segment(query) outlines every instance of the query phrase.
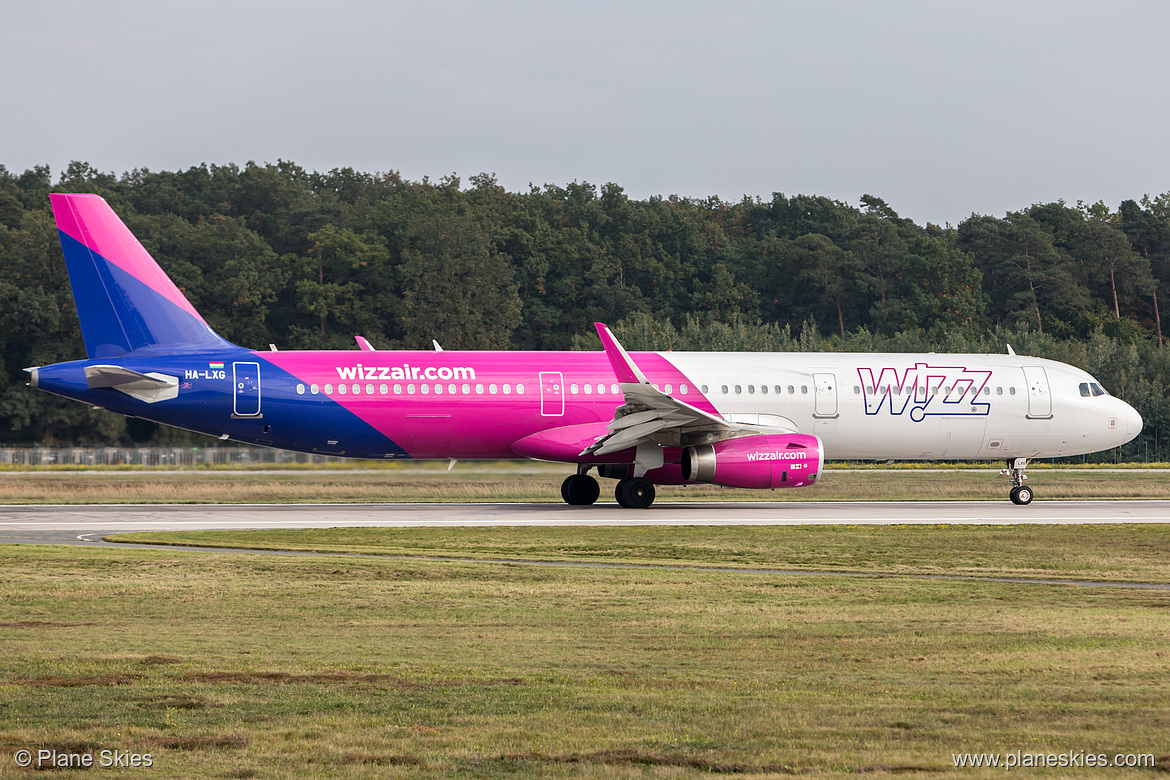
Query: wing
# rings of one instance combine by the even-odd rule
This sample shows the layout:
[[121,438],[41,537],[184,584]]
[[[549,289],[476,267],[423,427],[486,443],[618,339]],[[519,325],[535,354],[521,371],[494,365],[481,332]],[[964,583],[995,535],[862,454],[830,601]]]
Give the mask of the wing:
[[615,411],[614,420],[606,427],[612,432],[601,437],[580,454],[603,455],[647,443],[663,446],[688,446],[757,433],[778,431],[794,432],[790,429],[736,423],[711,414],[661,392],[655,388],[604,324],[594,323],[624,396],[625,403]]

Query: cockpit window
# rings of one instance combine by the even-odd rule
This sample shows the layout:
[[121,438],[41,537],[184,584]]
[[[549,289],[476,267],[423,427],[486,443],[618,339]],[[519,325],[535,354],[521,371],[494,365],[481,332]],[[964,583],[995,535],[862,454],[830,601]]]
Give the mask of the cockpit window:
[[1089,385],[1088,383],[1079,383],[1079,390],[1081,397],[1088,397],[1091,395]]
[[1097,382],[1091,382],[1090,386],[1093,396],[1098,396],[1109,395]]

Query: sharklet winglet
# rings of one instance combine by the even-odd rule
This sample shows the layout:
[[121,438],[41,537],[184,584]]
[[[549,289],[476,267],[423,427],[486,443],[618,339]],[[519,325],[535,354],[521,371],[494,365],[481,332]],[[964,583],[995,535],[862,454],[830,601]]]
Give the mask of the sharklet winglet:
[[598,322],[594,323],[605,351],[617,378],[619,383],[644,384],[649,384],[649,381],[622,346],[616,339],[606,325]]

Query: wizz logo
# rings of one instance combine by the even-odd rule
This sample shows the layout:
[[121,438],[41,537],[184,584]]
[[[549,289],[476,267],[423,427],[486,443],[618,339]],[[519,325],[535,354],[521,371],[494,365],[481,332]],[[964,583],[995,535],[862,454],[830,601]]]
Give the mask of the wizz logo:
[[867,415],[878,415],[884,407],[891,415],[900,416],[909,411],[910,419],[918,423],[930,415],[987,415],[990,411],[990,402],[978,400],[991,377],[992,372],[951,366],[932,366],[925,363],[917,363],[901,372],[891,367],[880,368],[875,378],[874,368],[859,368],[858,372]]

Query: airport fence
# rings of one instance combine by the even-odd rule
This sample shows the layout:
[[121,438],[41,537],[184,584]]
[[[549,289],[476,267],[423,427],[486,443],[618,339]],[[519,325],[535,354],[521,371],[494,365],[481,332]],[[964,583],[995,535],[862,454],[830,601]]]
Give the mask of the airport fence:
[[138,447],[0,447],[0,465],[35,466],[73,465],[78,466],[153,466],[172,467],[206,465],[320,464],[344,461],[342,458],[248,446],[212,447],[172,447],[142,446]]

